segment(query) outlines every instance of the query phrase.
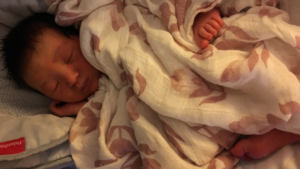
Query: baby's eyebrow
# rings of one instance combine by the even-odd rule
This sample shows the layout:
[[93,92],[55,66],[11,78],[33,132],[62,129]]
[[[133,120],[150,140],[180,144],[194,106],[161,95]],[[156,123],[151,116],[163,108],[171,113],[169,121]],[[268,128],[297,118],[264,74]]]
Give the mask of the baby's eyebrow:
[[52,62],[56,62],[59,58],[59,52],[61,49],[63,44],[60,44],[56,49],[54,53],[54,55],[52,59]]

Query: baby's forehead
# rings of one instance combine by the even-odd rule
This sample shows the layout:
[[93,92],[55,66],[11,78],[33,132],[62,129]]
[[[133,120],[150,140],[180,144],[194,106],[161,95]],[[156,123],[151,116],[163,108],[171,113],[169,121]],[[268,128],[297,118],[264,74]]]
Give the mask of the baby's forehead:
[[42,30],[40,35],[38,36],[41,37],[46,37],[44,36],[48,37],[50,36],[55,38],[62,37],[68,37],[61,31],[57,30],[53,28],[44,28],[46,29]]

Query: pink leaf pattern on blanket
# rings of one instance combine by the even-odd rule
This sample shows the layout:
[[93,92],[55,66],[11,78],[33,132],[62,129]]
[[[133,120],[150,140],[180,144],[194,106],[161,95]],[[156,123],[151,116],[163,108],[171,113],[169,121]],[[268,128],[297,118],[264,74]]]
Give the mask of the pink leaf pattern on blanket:
[[110,5],[116,5],[116,10],[110,10],[110,15],[112,22],[112,26],[113,30],[117,32],[121,27],[124,27],[126,22],[125,23],[124,19],[121,14],[123,10],[123,2],[119,0],[118,0],[114,2]]
[[121,74],[120,72],[120,78],[122,82],[125,82],[127,79],[127,75],[125,71],[124,70]]
[[208,59],[208,58],[213,56],[213,47],[214,46],[210,45],[208,47],[203,50],[204,49],[199,50],[198,52],[192,55],[191,59],[195,58],[199,60],[204,60]]
[[292,101],[290,102],[288,102],[284,104],[279,104],[280,111],[284,114],[293,114],[300,111],[300,107],[299,103]]
[[167,135],[170,140],[177,149],[178,151],[179,156],[184,159],[188,158],[187,157],[184,153],[184,152],[180,145],[177,141],[178,140],[182,142],[182,143],[186,143],[185,142],[171,127],[172,126],[169,126],[166,122],[162,121],[163,124],[166,131],[167,131]]
[[257,53],[255,49],[253,49],[251,54],[248,59],[248,66],[250,70],[250,72],[252,72],[255,66],[259,59],[259,55]]
[[185,88],[187,88],[187,84],[185,82],[185,78],[187,75],[186,71],[183,69],[177,69],[179,70],[175,70],[173,74],[170,78],[172,87],[177,91],[181,91]]
[[87,125],[88,129],[87,127],[85,134],[87,134],[95,130],[96,130],[98,123],[98,119],[90,108],[86,107],[85,107],[81,109],[81,113],[84,117],[85,116],[82,120],[80,124],[80,127],[86,127]]
[[147,155],[151,155],[157,153],[155,152],[157,151],[151,150],[147,144],[139,144],[139,146],[138,146],[140,151]]
[[[299,76],[300,74],[300,62],[298,62],[296,66],[292,67],[290,70],[294,75]],[[298,77],[298,79],[299,79],[299,78]]]
[[147,169],[161,169],[162,167],[161,165],[157,160],[148,158],[143,158],[142,162],[143,162],[144,167]]
[[139,114],[135,111],[135,107],[133,103],[129,102],[127,105],[127,112],[129,116],[132,121],[136,121],[139,117]]
[[223,40],[215,45],[215,47],[219,50],[230,50],[238,48],[244,46],[246,46],[252,43],[244,42],[239,40],[231,39],[226,39],[224,40]]
[[176,70],[175,70],[172,76],[170,76],[170,78],[171,84],[173,89],[178,92],[181,97],[186,97],[191,98],[202,97],[210,95],[213,91],[205,82],[202,78],[195,73],[190,70],[180,69]]
[[112,28],[115,29],[113,30],[117,32],[121,27],[125,26],[125,20],[124,22],[123,18],[117,18],[115,11],[111,10],[110,13],[111,18],[112,22]]
[[[172,7],[166,2],[161,5],[159,9],[162,12],[161,17],[165,25],[168,26],[171,33],[178,31],[180,26],[183,25],[185,18],[186,11],[188,10],[192,3],[192,1],[190,0],[183,0],[185,1],[179,0],[169,0],[169,2],[173,5]],[[175,23],[170,24],[170,18],[172,15],[177,17],[175,18],[177,19]],[[171,11],[176,11],[176,13],[175,14]]]
[[184,141],[170,126],[165,122],[161,122],[163,123],[165,128],[169,135],[171,135],[171,136],[176,138],[181,141],[184,142]]
[[116,156],[117,157],[121,158],[123,157],[130,152],[136,151],[136,150],[132,143],[129,141],[125,139],[118,139],[114,140],[111,144],[110,149],[109,147],[110,152]]
[[119,68],[123,71],[120,73],[120,78],[122,82],[125,82],[127,79],[127,75],[124,69],[123,64],[122,62],[118,63]]
[[161,4],[159,8],[159,9],[161,12],[161,18],[164,24],[168,26],[170,21],[170,17],[173,15],[174,15],[176,14],[172,13],[171,8],[169,5],[169,3],[165,2]]
[[264,127],[258,130],[259,131],[257,132],[262,134],[267,132],[273,129],[273,128],[277,126],[283,125],[287,122],[285,120],[278,117],[272,114],[267,114],[266,118],[269,124],[268,126],[264,126]]
[[121,0],[117,0],[112,3],[110,4],[112,5],[116,5],[117,11],[118,13],[122,13],[123,9],[123,2]]
[[199,105],[211,103],[214,103],[222,101],[226,99],[227,97],[226,91],[225,93],[223,86],[222,88],[220,85],[221,91],[220,90],[221,94],[217,96],[212,96],[207,98],[202,101],[201,102]]
[[238,12],[235,7],[228,7],[227,10],[227,12],[229,16],[237,14]]
[[178,26],[179,26],[183,25],[185,18],[186,12],[190,7],[192,3],[192,1],[190,0],[175,0],[175,4],[173,4],[175,7],[177,22],[178,22]]
[[[110,144],[109,149],[111,153],[120,158],[131,152],[135,152],[137,150],[135,146],[137,143],[136,139],[135,138],[133,129],[127,126],[114,126],[112,127],[111,127],[107,135],[107,143]],[[123,138],[122,134],[125,133],[123,134],[127,133],[130,136],[131,140],[131,141],[124,138]],[[117,138],[112,140],[112,138],[114,134],[118,135],[118,137]]]
[[119,160],[117,158],[115,159],[101,160],[97,160],[94,162],[94,166],[97,167],[104,166],[115,162]]
[[270,114],[268,114],[267,117],[268,123],[271,125],[281,125],[285,123],[287,121],[284,121],[284,120],[280,118],[275,116],[276,115]]
[[256,122],[253,118],[248,116],[244,116],[241,120],[237,121],[235,121],[229,124],[229,126],[230,130],[237,133],[245,134],[249,133],[246,130],[249,126],[257,124],[256,123]]
[[[285,121],[273,115],[269,114],[268,113],[266,118],[267,118],[269,125],[270,126],[260,126],[258,125],[261,120],[262,119],[255,119],[249,116],[245,116],[238,121],[235,121],[229,124],[229,127],[231,131],[242,134],[246,134],[246,136],[249,132],[248,130],[255,126],[257,127],[256,130],[259,133],[263,133],[267,132],[277,125],[281,125],[286,122]],[[286,106],[289,107],[290,105]]]
[[270,55],[270,53],[265,44],[264,45],[261,55],[261,58],[263,62],[264,63],[266,68],[268,67],[267,64],[267,60],[269,59]]
[[300,50],[300,36],[295,36],[295,40],[296,46],[294,47],[298,50]]
[[131,88],[133,87],[129,87],[127,91],[127,99],[126,97],[127,104],[126,109],[127,107],[127,113],[129,116],[130,120],[134,121],[138,120],[139,116],[139,115],[135,110],[136,106],[138,102],[139,101],[137,97],[135,97],[135,94],[133,89]]
[[147,82],[144,76],[140,74],[139,69],[139,67],[136,71],[136,79],[138,83],[140,88],[138,93],[138,97],[143,93],[146,87],[147,83]]
[[231,62],[223,72],[221,76],[220,80],[222,83],[229,82],[238,82],[236,81],[240,80],[240,72],[239,67],[235,64],[237,64],[241,61],[236,60],[232,62]]
[[90,103],[92,108],[96,109],[97,110],[101,110],[102,108],[102,103],[98,102],[91,101]]
[[[254,42],[258,40],[258,38],[254,38],[252,37],[242,29],[236,26],[226,26],[225,24],[224,28],[225,30],[223,34],[222,35],[222,41],[218,42],[215,46],[217,49],[222,50],[227,50],[234,49],[245,46],[251,44],[249,41],[254,41]],[[226,36],[228,33],[229,32],[230,32],[235,35],[238,39],[230,39],[226,38]]]
[[211,94],[212,94],[213,90],[209,88],[207,84],[204,81],[204,80],[199,77],[194,77],[192,80],[192,82],[198,86],[200,87],[193,92],[191,93],[193,94],[190,94],[189,98],[193,98],[207,96]]
[[257,53],[256,48],[260,47],[258,46],[263,46],[261,54],[261,59],[263,62],[266,68],[267,68],[267,60],[269,59],[270,55],[269,51],[266,46],[263,42],[259,42],[256,46],[257,47],[253,49],[251,54],[248,59],[248,64],[250,71],[251,72],[252,72],[255,66],[259,60],[259,55]]
[[98,52],[100,52],[100,46],[99,48],[100,43],[100,39],[97,35],[93,34],[91,36],[90,45],[92,50]]
[[282,14],[284,12],[280,10],[273,11],[275,10],[270,11],[270,8],[266,7],[262,8],[261,7],[259,14],[258,13],[259,17],[263,18],[262,17],[266,16],[270,18],[273,18],[277,16]]
[[129,27],[129,30],[130,34],[134,35],[138,35],[141,31],[141,30],[137,22],[132,23]]
[[259,39],[258,38],[254,38],[249,35],[242,29],[236,26],[228,26],[223,35],[225,35],[226,31],[232,32],[234,35],[243,40],[251,41],[255,41]]
[[[130,154],[130,155],[122,165],[120,169],[139,169],[143,167],[143,164],[138,152],[134,152]],[[132,159],[136,158],[135,159],[135,160]]]
[[127,91],[127,96],[126,100],[128,103],[128,101],[131,97],[135,95],[134,90],[133,91],[132,87],[129,87]]

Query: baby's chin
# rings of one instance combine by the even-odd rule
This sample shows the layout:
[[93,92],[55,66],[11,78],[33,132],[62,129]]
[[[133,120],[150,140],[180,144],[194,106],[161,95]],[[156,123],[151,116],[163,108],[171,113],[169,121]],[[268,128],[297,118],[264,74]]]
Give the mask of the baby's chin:
[[79,102],[86,101],[88,97],[89,97],[93,94],[85,93],[80,93],[82,94],[73,95],[72,97],[66,98],[58,98],[54,100],[58,100],[62,102],[70,103],[74,103]]
[[[98,84],[96,85],[91,87],[91,90],[90,88],[89,92],[84,93],[81,97],[76,98],[76,99],[77,100],[72,102],[79,102],[87,100],[87,99],[95,93],[98,89]],[[74,99],[75,100],[75,96]]]

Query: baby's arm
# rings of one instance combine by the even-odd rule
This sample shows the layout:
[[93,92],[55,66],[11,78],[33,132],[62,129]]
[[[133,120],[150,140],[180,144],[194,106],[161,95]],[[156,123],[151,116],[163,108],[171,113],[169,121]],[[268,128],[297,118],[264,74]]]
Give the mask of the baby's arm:
[[246,161],[250,161],[252,159],[259,159],[267,156],[278,149],[286,145],[291,144],[295,142],[300,141],[300,135],[295,134],[278,130],[274,129],[270,131],[269,132],[262,135],[252,135],[245,139],[240,140],[231,150],[231,152],[233,155]]
[[193,28],[196,44],[202,49],[206,48],[209,44],[209,41],[215,36],[216,36],[223,25],[224,24],[222,19],[220,15],[221,15],[220,10],[215,8],[207,12],[198,14],[195,19],[194,22]]
[[53,100],[50,105],[50,110],[55,114],[61,117],[66,116],[76,116],[81,108],[82,108],[87,101],[85,101],[74,103],[66,103],[62,105],[59,105],[62,103],[59,101]]

